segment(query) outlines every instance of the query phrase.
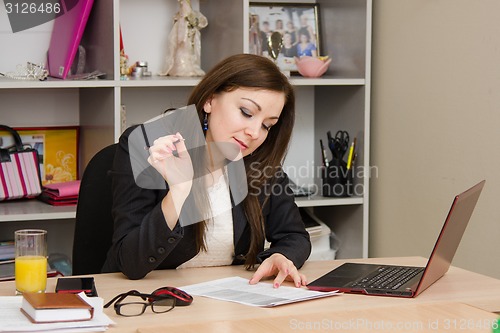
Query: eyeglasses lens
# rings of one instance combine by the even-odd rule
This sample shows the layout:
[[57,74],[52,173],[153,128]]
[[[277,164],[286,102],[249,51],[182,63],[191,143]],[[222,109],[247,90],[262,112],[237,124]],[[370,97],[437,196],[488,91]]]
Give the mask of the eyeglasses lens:
[[175,299],[171,298],[163,298],[165,299],[161,299],[155,300],[152,304],[152,308],[153,312],[158,313],[162,313],[167,312],[173,309],[175,305]]
[[148,304],[137,302],[132,302],[128,303],[125,303],[119,304],[119,314],[123,316],[137,316],[143,314],[147,305]]

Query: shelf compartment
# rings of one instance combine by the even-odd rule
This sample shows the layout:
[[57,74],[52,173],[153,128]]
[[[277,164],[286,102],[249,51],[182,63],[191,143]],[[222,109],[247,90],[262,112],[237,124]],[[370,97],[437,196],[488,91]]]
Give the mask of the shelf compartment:
[[24,200],[8,202],[0,202],[0,222],[22,221],[33,220],[47,220],[64,219],[75,218],[76,214],[76,206],[53,206],[34,199],[30,200]]

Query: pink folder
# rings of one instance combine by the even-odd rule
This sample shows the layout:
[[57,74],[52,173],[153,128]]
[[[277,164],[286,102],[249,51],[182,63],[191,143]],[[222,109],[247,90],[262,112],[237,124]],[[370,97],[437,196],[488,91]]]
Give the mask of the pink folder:
[[80,186],[80,180],[73,180],[75,181],[61,182],[63,183],[48,184],[44,185],[42,193],[38,197],[38,199],[46,203],[57,206],[76,205],[78,201],[78,197]]
[[76,180],[72,181],[58,183],[44,185],[44,191],[51,193],[54,197],[58,198],[71,197],[77,196],[79,192],[80,184],[80,180]]
[[[49,75],[53,77],[65,79],[68,75],[80,43],[94,0],[78,0],[76,4],[73,8],[66,6],[69,10],[65,11],[65,13],[55,19],[49,47],[47,55],[47,63],[49,71]],[[70,1],[64,1],[65,3]]]

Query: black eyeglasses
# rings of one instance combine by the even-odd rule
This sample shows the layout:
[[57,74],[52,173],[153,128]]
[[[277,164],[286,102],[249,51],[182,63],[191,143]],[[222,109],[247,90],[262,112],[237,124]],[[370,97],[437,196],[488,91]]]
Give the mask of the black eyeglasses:
[[117,295],[110,301],[104,305],[104,309],[114,303],[115,312],[119,315],[129,317],[142,315],[145,311],[147,307],[151,306],[152,311],[155,313],[164,313],[173,309],[176,304],[176,300],[174,297],[160,293],[162,292],[158,289],[150,294],[146,294],[133,290]]

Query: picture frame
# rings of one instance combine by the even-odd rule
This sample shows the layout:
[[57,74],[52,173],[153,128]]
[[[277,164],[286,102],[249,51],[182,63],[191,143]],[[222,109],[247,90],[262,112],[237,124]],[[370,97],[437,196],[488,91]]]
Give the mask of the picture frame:
[[[54,183],[58,183],[75,180],[79,178],[79,126],[56,126],[52,127],[14,127],[21,137],[23,144],[30,146],[38,151],[42,184],[43,185]],[[13,145],[13,138],[9,133],[0,131],[0,137],[3,146],[8,146]]]
[[[269,57],[274,60],[282,71],[296,72],[297,68],[294,57],[307,56],[321,56],[321,40],[319,14],[320,13],[319,4],[315,3],[294,3],[250,2],[249,11],[249,53],[265,56]],[[276,59],[272,56],[276,56],[272,50],[270,55],[269,50],[270,36],[275,32],[280,32],[282,35],[282,46],[278,54]]]

